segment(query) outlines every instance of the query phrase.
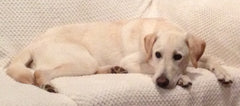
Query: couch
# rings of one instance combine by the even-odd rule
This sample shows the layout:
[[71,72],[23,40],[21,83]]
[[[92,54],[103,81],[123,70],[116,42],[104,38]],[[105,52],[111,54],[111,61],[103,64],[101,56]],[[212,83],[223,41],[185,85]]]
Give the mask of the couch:
[[[80,0],[36,0],[32,1],[26,0],[14,0],[6,1],[2,0],[0,3],[0,77],[0,105],[3,106],[68,106],[92,106],[97,105],[104,106],[108,105],[123,106],[179,106],[196,106],[200,105],[207,106],[240,106],[240,29],[240,13],[239,0],[170,0]],[[43,33],[47,29],[55,26],[74,23],[84,23],[100,21],[112,21],[116,20],[137,18],[139,17],[161,17],[176,23],[190,33],[200,37],[207,42],[207,47],[204,55],[212,56],[218,59],[223,66],[232,76],[234,83],[230,86],[225,86],[218,82],[215,76],[210,72],[204,69],[200,69],[188,68],[189,75],[193,81],[192,87],[188,88],[177,87],[173,89],[163,89],[156,86],[152,81],[150,75],[136,74],[106,74],[85,76],[57,78],[51,81],[60,93],[49,93],[35,86],[18,83],[5,74],[5,67],[11,58],[34,39],[37,39],[39,34]]]

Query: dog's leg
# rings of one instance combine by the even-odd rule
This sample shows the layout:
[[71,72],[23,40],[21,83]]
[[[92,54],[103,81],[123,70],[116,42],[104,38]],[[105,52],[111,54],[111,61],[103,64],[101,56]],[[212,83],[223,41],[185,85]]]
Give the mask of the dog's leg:
[[204,68],[209,70],[214,73],[218,80],[219,81],[224,84],[228,84],[232,83],[232,79],[229,73],[218,63],[217,63],[215,59],[211,57],[202,57],[199,62],[199,66],[200,68]]
[[97,70],[98,66],[98,64],[96,60],[92,57],[90,55],[86,55],[82,57],[80,57],[81,59],[79,60],[66,63],[58,65],[58,66],[52,69],[46,70],[36,70],[34,74],[35,80],[35,84],[40,87],[50,92],[57,92],[55,88],[54,88],[50,82],[51,80],[52,79],[63,76],[77,76],[84,75],[95,74]]
[[120,66],[131,73],[141,72],[139,71],[141,71],[140,62],[141,60],[139,58],[139,53],[134,53],[132,54],[131,54],[123,58],[120,62]]
[[42,88],[50,92],[57,92],[57,91],[52,85],[50,82],[52,79],[63,76],[76,76],[85,75],[94,74],[96,71],[96,66],[92,66],[86,67],[88,66],[82,66],[82,68],[80,64],[69,63],[64,64],[60,65],[59,66],[51,70],[39,70],[35,71],[34,75],[35,79],[35,84],[41,88]]
[[141,73],[148,74],[152,74],[154,73],[153,69],[154,70],[152,66],[149,65],[146,61],[146,60],[145,56],[142,56],[144,55],[138,52],[134,53],[133,53],[123,58],[120,62],[120,67],[124,68],[123,69],[127,70],[128,73]]
[[131,54],[125,57],[121,60],[120,59],[120,64],[118,65],[111,65],[103,66],[98,68],[97,74],[106,73],[140,73],[141,71],[141,61],[142,61],[140,57],[140,54],[138,53],[134,53],[132,54]]

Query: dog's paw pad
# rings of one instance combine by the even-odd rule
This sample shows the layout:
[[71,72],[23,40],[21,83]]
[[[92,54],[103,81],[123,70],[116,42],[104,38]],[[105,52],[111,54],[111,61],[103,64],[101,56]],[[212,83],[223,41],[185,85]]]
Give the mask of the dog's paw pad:
[[186,83],[188,84],[183,84],[182,87],[187,88],[193,85],[192,84],[191,82]]
[[57,93],[57,90],[51,85],[50,84],[46,84],[43,89],[44,89],[49,92],[53,93]]
[[219,79],[217,80],[223,84],[227,84],[225,85],[229,84],[232,84],[234,82],[231,80],[227,80],[223,78],[221,79]]
[[217,75],[217,77],[218,81],[222,83],[222,84],[229,85],[233,83],[233,81],[230,75],[226,74],[221,74]]
[[111,68],[111,73],[128,73],[124,68],[117,66],[115,66]]
[[224,68],[220,67],[213,67],[215,68],[211,68],[211,69],[217,78],[219,82],[223,84],[224,85],[229,85],[233,83],[232,77],[231,76]]
[[179,79],[178,83],[176,84],[182,87],[187,88],[191,86],[192,86],[192,82],[186,81],[182,80],[184,79]]

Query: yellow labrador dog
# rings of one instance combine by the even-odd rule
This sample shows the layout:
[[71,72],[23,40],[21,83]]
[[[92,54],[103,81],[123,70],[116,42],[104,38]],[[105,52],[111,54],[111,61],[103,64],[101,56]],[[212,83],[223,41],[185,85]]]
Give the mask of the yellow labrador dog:
[[76,76],[103,73],[144,73],[153,75],[153,82],[157,84],[159,87],[166,88],[173,88],[177,85],[186,87],[192,84],[190,79],[186,74],[186,67],[189,66],[189,61],[191,61],[190,66],[205,68],[213,72],[221,83],[227,84],[232,83],[231,76],[218,64],[212,59],[208,57],[204,57],[200,58],[204,52],[205,46],[206,45],[204,41],[187,33],[182,29],[173,24],[158,18],[148,19],[137,19],[125,21],[111,22],[107,23],[103,22],[95,23],[67,25],[50,29],[41,36],[38,40],[34,41],[11,61],[7,69],[6,73],[17,81],[28,84],[34,84],[50,92],[57,92],[55,88],[50,84],[51,79],[63,76]]

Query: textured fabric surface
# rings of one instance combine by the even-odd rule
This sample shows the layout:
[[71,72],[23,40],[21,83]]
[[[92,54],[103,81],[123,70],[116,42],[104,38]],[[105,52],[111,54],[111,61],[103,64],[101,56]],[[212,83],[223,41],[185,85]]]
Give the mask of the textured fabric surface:
[[183,27],[186,31],[202,38],[207,42],[207,48],[205,54],[206,55],[214,56],[223,61],[228,65],[238,67],[240,67],[240,10],[240,6],[239,8],[240,0],[172,0],[148,0],[148,5],[141,5],[149,8],[147,9],[142,9],[142,17],[163,17],[172,21]]
[[128,105],[137,106],[239,106],[240,104],[240,75],[240,70],[233,68],[225,67],[230,73],[233,77],[234,82],[231,87],[225,87],[217,81],[216,77],[210,72],[206,70],[202,69],[194,69],[190,68],[190,75],[193,81],[193,85],[191,88],[187,89],[178,86],[174,89],[170,90],[159,88],[153,83],[151,77],[146,75],[138,74],[131,74],[123,75],[125,74],[105,75],[97,75],[77,77],[69,77],[59,78],[52,81],[55,86],[57,87],[60,92],[66,95],[75,101],[78,105],[82,106],[87,105],[96,105],[94,106],[100,105],[104,106],[108,105],[117,106],[130,106]]
[[[66,24],[87,22],[106,21],[135,18],[140,16],[145,17],[157,17],[155,16],[165,17],[178,24],[191,33],[201,37],[207,41],[207,46],[206,55],[211,55],[224,61],[228,65],[240,68],[240,29],[240,13],[239,0],[160,0],[36,0],[32,1],[28,0],[0,0],[0,67],[5,65],[11,57],[24,47],[33,39],[50,27]],[[29,105],[76,105],[75,102],[79,105],[156,105],[202,105],[211,106],[216,105],[220,106],[231,105],[235,106],[240,105],[239,100],[240,94],[239,69],[227,68],[234,77],[234,84],[230,87],[224,87],[219,84],[213,74],[203,70],[193,70],[203,72],[204,75],[198,73],[194,79],[193,86],[190,90],[179,87],[172,90],[165,90],[155,87],[149,76],[139,74],[119,75],[98,75],[78,77],[72,77],[55,79],[53,82],[59,90],[61,94],[50,94],[36,87],[17,83],[5,75],[4,71],[0,71],[0,101],[1,105],[13,105],[17,104],[26,106]]]
[[48,92],[36,87],[32,85],[21,84],[16,82],[4,73],[3,69],[0,69],[0,105],[3,106],[77,106],[77,105],[73,100],[62,94],[58,94],[48,93]]

